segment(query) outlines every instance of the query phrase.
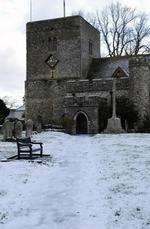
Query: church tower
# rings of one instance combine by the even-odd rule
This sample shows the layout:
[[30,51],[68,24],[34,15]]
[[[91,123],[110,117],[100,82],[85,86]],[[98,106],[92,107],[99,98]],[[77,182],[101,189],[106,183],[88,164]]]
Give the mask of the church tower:
[[26,119],[32,119],[37,122],[38,116],[42,119],[44,123],[49,123],[54,115],[59,118],[64,112],[62,107],[63,99],[65,92],[65,81],[73,79],[83,79],[87,77],[87,73],[92,60],[92,58],[99,58],[100,54],[100,35],[98,30],[97,30],[80,16],[73,16],[69,17],[33,22],[29,22],[27,25],[27,67],[26,90]]

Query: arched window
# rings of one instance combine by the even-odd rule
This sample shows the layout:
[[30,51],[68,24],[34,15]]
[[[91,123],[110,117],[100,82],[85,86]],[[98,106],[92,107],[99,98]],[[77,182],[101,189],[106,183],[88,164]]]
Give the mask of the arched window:
[[49,38],[49,47],[50,51],[57,51],[57,38],[55,37],[53,38]]
[[53,51],[57,51],[57,38],[55,38],[57,37],[53,38]]
[[52,38],[49,38],[49,48],[51,51],[53,46],[53,42]]
[[120,78],[124,77],[128,77],[128,73],[124,71],[121,67],[118,67],[114,72],[112,76],[113,77]]
[[89,54],[92,55],[93,53],[93,45],[92,41],[89,41]]

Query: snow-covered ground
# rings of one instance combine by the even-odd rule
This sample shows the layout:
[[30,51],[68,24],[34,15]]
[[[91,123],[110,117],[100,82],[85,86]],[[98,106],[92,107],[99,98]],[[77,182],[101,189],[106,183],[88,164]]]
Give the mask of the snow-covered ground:
[[[34,137],[44,143],[44,152],[52,154],[52,161],[47,161],[42,164],[35,162],[22,161],[0,162],[0,229],[99,229],[150,229],[150,135],[146,134],[99,135],[91,136],[72,136],[61,133],[46,132]],[[16,154],[16,145],[13,143],[6,143],[0,142],[0,159]]]

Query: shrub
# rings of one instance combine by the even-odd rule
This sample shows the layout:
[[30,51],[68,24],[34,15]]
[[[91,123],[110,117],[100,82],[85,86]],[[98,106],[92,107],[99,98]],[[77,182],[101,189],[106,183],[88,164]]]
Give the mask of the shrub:
[[10,111],[7,107],[3,100],[0,99],[0,125],[2,125],[6,117],[8,116]]
[[101,132],[107,128],[108,119],[111,118],[112,112],[111,113],[111,108],[109,105],[108,107],[107,100],[102,101],[104,100],[102,100],[99,104],[99,132]]
[[138,113],[135,106],[134,106],[133,102],[124,96],[119,97],[121,98],[117,98],[117,106],[116,113],[117,111],[117,116],[121,118],[122,127],[125,129],[125,120],[127,123],[129,131],[130,129],[134,129],[134,123],[138,121]]
[[62,126],[61,125],[61,120],[59,119],[54,118],[52,119],[48,122],[52,125]]
[[74,121],[71,117],[65,116],[63,118],[62,116],[61,123],[63,127],[67,133],[72,133],[74,122]]
[[138,132],[145,133],[150,133],[150,116],[146,115],[145,116],[142,123],[141,124],[138,128]]
[[[129,130],[134,128],[134,123],[138,121],[138,112],[137,112],[135,107],[133,103],[129,99],[124,96],[119,97],[121,98],[117,98],[116,102],[117,104],[116,109],[117,117],[120,117],[121,119],[121,123],[123,128],[125,129],[125,125],[127,122],[128,127],[128,131]],[[108,119],[111,118],[112,114],[112,106],[110,106],[107,104],[107,100],[106,100],[99,102],[99,130],[100,132],[106,129],[107,127]]]

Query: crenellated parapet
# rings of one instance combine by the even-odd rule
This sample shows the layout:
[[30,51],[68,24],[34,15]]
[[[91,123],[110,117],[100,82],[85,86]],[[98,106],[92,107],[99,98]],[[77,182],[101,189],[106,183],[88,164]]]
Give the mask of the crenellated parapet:
[[134,67],[145,66],[147,67],[148,65],[150,68],[150,55],[148,54],[146,55],[142,55],[130,57],[129,62],[130,68],[136,66]]
[[97,96],[77,96],[79,97],[74,96],[70,97],[72,96],[68,97],[65,97],[64,99],[64,103],[62,104],[66,107],[97,107],[99,103],[99,102],[103,99]]
[[[107,79],[96,79],[89,81],[91,80],[84,80],[72,81],[68,81],[66,85],[66,89],[67,93],[79,93],[86,92],[107,91],[111,91],[112,89],[112,85],[113,79],[111,78]],[[129,90],[129,79],[127,76],[126,78],[118,79],[117,82],[117,90]]]

